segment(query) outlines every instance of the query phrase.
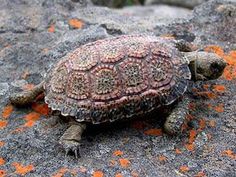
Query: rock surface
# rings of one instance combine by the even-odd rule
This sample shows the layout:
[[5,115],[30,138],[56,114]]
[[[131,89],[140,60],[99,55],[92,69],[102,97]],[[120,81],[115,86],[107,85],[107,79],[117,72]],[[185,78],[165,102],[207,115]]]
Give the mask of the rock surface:
[[194,7],[203,3],[209,0],[146,0],[145,3],[145,5],[161,4],[166,4],[176,6],[191,8],[195,8]]
[[[80,4],[67,0],[16,0],[12,1],[2,0],[0,6],[0,90],[0,108],[2,112],[0,119],[0,176],[63,176],[122,176],[235,176],[235,149],[236,89],[235,85],[236,79],[236,35],[236,2],[221,0],[207,2],[196,8],[192,12],[186,11],[186,15],[176,19],[175,15],[169,14],[160,17],[155,9],[146,16],[137,15],[132,8],[118,11],[102,7],[91,7],[83,8]],[[142,119],[125,122],[118,122],[112,125],[90,126],[83,138],[82,143],[81,158],[77,160],[70,156],[65,158],[63,150],[59,145],[57,141],[68,125],[60,120],[58,116],[50,114],[43,101],[39,101],[25,108],[15,108],[9,105],[8,98],[10,94],[16,91],[29,89],[42,80],[49,68],[63,56],[79,46],[88,42],[112,36],[133,33],[147,33],[157,35],[174,37],[178,39],[184,39],[191,42],[199,48],[219,54],[229,63],[223,75],[219,80],[202,83],[192,83],[188,94],[192,101],[190,108],[191,112],[188,118],[194,119],[193,124],[186,128],[184,133],[176,137],[167,136],[161,129],[161,116],[155,113]],[[137,10],[150,11],[150,7],[137,8]]]

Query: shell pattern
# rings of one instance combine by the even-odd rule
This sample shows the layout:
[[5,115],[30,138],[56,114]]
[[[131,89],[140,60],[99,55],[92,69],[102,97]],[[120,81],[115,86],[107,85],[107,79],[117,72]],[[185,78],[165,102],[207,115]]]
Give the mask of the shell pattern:
[[112,122],[118,119],[129,118],[133,116],[147,113],[160,106],[170,104],[182,95],[186,90],[191,74],[188,67],[188,63],[179,51],[174,47],[173,42],[165,38],[159,38],[154,36],[140,35],[122,35],[124,36],[115,37],[96,41],[82,46],[65,56],[51,71],[48,75],[44,84],[45,92],[45,102],[54,110],[59,110],[63,116],[73,116],[78,122],[87,121],[95,124],[108,121]]

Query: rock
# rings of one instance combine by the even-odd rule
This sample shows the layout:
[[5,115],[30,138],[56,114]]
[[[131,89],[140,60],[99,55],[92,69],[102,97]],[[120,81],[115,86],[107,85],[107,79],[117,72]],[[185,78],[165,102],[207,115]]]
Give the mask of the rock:
[[4,95],[8,92],[9,88],[9,84],[7,83],[0,83],[0,96],[3,96]]
[[192,11],[188,9],[179,7],[175,7],[166,5],[154,5],[145,7],[141,6],[133,6],[125,7],[122,9],[117,10],[117,12],[122,14],[123,15],[138,17],[145,19],[149,18],[162,19],[170,19],[185,18],[191,15]]
[[202,148],[204,144],[205,146],[206,142],[207,144],[208,138],[205,132],[203,132],[199,133],[196,137],[195,142],[196,147],[198,148]]
[[130,1],[124,0],[92,0],[93,4],[96,5],[101,6],[105,6],[113,8],[117,8],[122,7],[126,5],[132,5],[136,4],[136,5],[141,3],[141,1],[137,0],[139,1],[135,0],[128,0]]
[[[236,32],[235,10],[236,2],[225,0],[207,1],[191,11],[181,8],[173,8],[168,6],[138,7],[129,7],[117,10],[94,6],[83,7],[75,0],[34,0],[30,1],[24,0],[2,0],[0,6],[0,91],[1,95],[0,110],[12,114],[7,120],[0,117],[0,159],[4,159],[5,163],[1,165],[0,173],[6,172],[6,176],[19,176],[13,165],[17,162],[26,174],[21,176],[52,176],[61,175],[86,176],[92,176],[94,171],[100,171],[105,176],[115,176],[118,172],[125,176],[176,176],[175,171],[180,169],[180,165],[188,164],[192,169],[186,172],[186,176],[195,176],[200,171],[204,171],[205,175],[216,176],[233,176],[235,171],[233,164],[235,160],[230,158],[230,152],[222,155],[225,150],[233,150],[235,143],[235,95],[236,91],[235,80],[229,81],[224,78],[206,83],[211,86],[219,84],[226,86],[226,91],[222,94],[218,94],[216,99],[200,98],[191,94],[193,102],[199,105],[211,104],[213,108],[219,104],[225,104],[225,112],[219,114],[213,109],[201,109],[196,106],[196,117],[206,119],[206,126],[203,134],[199,134],[195,140],[196,148],[192,151],[187,150],[184,143],[189,141],[189,135],[185,133],[176,137],[170,137],[165,134],[155,137],[145,134],[143,128],[148,129],[153,127],[160,128],[158,114],[148,115],[142,122],[141,128],[132,128],[129,123],[118,122],[111,125],[91,126],[83,136],[81,148],[81,158],[77,160],[70,156],[66,157],[57,141],[68,126],[65,122],[61,123],[52,120],[59,117],[50,115],[46,116],[41,113],[39,118],[35,111],[43,112],[31,106],[24,108],[14,108],[13,112],[5,107],[9,104],[8,97],[13,91],[27,83],[32,83],[36,84],[41,81],[49,69],[69,52],[86,43],[100,39],[123,34],[146,33],[161,36],[171,36],[191,42],[199,48],[203,48],[207,45],[215,45],[223,47],[227,56],[229,51],[235,50]],[[78,23],[83,25],[77,28],[70,28],[69,19],[73,19]],[[202,158],[201,148],[212,146]],[[156,158],[163,154],[167,159],[163,164]],[[208,127],[208,120],[216,121],[216,127]],[[200,90],[202,83],[192,83],[192,87]],[[125,159],[127,167],[122,167],[119,159]],[[123,155],[117,156],[112,154],[117,150],[122,151]],[[36,104],[42,107],[43,101]],[[172,10],[176,11],[177,15],[172,14]],[[31,165],[35,168],[26,168],[30,165]],[[92,141],[88,141],[89,137],[92,137]],[[140,16],[141,12],[146,16]],[[221,127],[227,128],[227,132]]]
[[11,85],[14,86],[12,87],[23,88],[24,84],[25,85],[29,83],[25,80],[16,80],[12,82],[11,81]]
[[191,8],[193,8],[198,5],[207,1],[208,0],[146,0],[145,3],[145,5],[161,4],[166,4],[176,6]]

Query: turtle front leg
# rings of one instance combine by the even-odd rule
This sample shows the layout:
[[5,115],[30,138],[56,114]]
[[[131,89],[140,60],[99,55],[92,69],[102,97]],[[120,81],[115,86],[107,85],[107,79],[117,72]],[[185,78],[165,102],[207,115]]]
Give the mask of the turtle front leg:
[[189,106],[190,100],[186,97],[184,97],[178,104],[167,118],[164,125],[164,130],[169,134],[174,135],[172,134],[177,134],[181,133],[181,128],[185,120],[187,114],[189,113],[188,108],[188,104]]
[[59,141],[59,142],[63,147],[65,150],[67,156],[70,151],[72,151],[73,152],[77,160],[78,157],[80,157],[80,153],[79,150],[80,146],[80,142],[82,134],[86,128],[86,124],[84,123],[80,123],[73,121],[71,121],[70,124],[70,126],[64,133],[61,137]]
[[24,91],[19,93],[15,93],[11,95],[9,99],[12,104],[18,106],[22,106],[32,103],[38,95],[44,91],[43,86],[44,82],[39,83],[41,84],[36,85],[33,89],[26,91]]

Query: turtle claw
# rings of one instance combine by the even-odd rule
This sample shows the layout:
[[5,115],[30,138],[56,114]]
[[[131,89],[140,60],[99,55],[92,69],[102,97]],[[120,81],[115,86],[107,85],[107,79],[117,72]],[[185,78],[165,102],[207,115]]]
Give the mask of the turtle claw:
[[71,153],[75,156],[76,159],[80,158],[80,150],[79,152],[80,147],[80,143],[76,141],[72,140],[61,140],[59,143],[61,144],[65,151],[65,155],[66,157],[69,156],[70,152]]

